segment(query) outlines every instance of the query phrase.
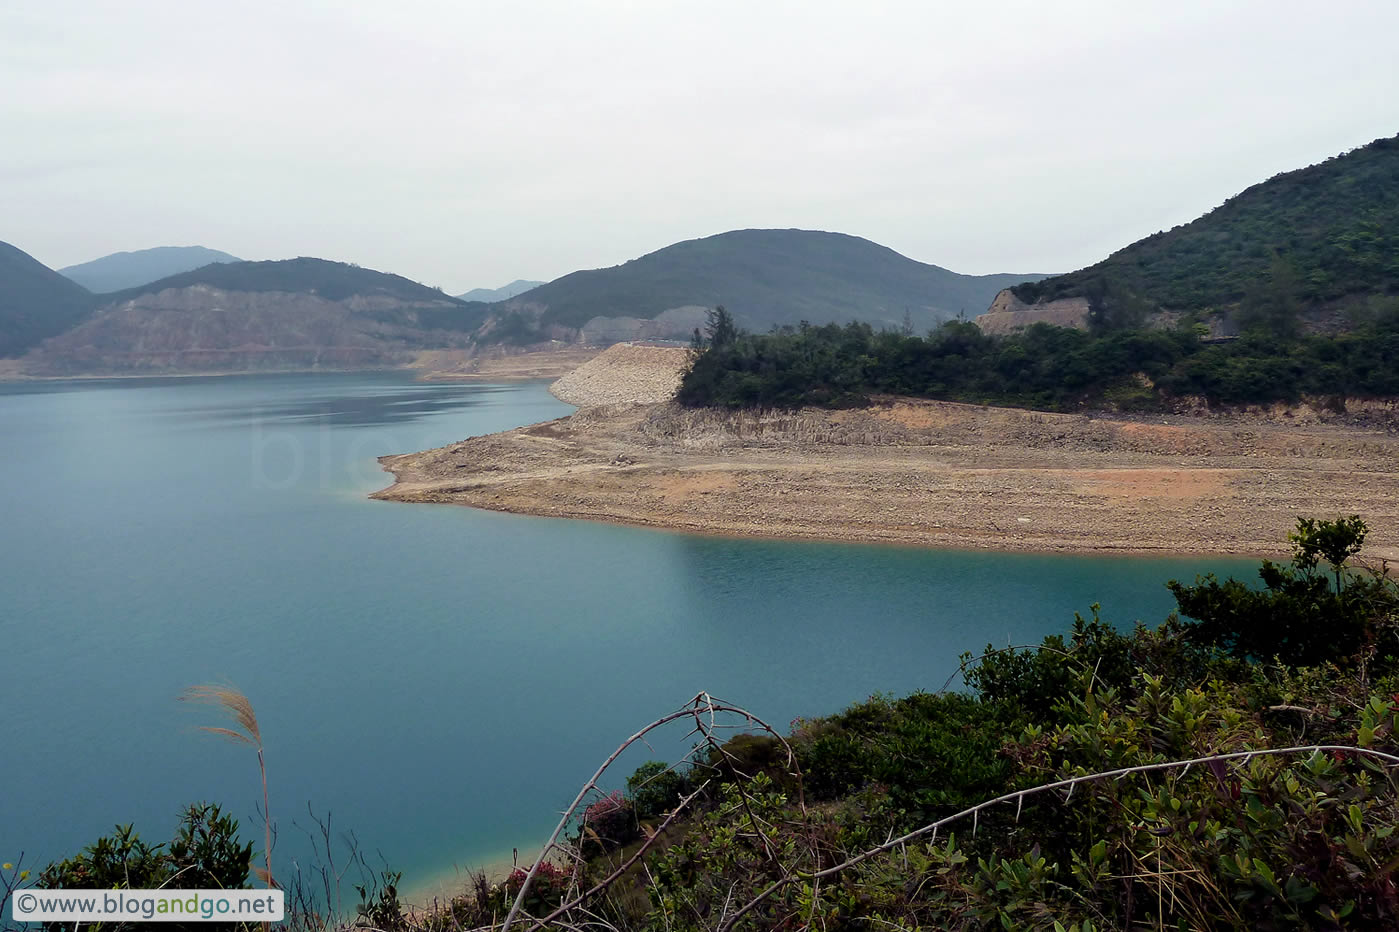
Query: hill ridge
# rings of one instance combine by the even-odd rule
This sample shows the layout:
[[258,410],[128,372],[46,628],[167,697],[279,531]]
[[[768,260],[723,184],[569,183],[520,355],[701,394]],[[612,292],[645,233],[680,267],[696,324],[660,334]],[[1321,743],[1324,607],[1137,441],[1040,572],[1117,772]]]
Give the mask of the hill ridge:
[[1117,326],[1137,326],[1150,315],[1164,311],[1283,318],[1301,311],[1318,312],[1346,307],[1362,299],[1399,293],[1399,137],[1380,138],[1313,165],[1281,173],[1250,186],[1195,220],[1138,240],[1083,269],[1010,288],[1016,298],[1033,306],[1066,298],[1087,298],[1097,322]]
[[856,319],[887,326],[899,326],[907,316],[914,327],[930,327],[963,311],[979,312],[1001,288],[1038,276],[1026,274],[965,275],[902,255],[890,247],[850,234],[816,230],[749,228],[681,241],[610,267],[575,271],[499,304],[496,314],[502,338],[525,339],[576,331],[595,318],[653,319],[666,311],[681,307],[725,305],[743,326],[759,330],[782,324],[841,322]]
[[56,272],[10,243],[0,242],[0,358],[18,356],[44,339],[65,331],[89,315],[96,299],[87,289]]

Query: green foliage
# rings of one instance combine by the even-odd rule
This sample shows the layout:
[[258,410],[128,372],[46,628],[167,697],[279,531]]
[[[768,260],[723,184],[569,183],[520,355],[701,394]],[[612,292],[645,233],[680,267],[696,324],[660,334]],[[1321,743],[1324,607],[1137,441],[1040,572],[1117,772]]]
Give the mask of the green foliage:
[[1201,313],[1238,307],[1242,324],[1282,337],[1296,330],[1298,314],[1306,309],[1346,305],[1362,296],[1399,294],[1399,162],[1398,136],[1382,139],[1319,164],[1281,175],[1249,188],[1194,222],[1146,238],[1083,270],[1015,286],[1016,297],[1028,302],[1078,296],[1088,298],[1097,322],[1109,327],[1138,326],[1144,314],[1163,309]]
[[[1264,560],[1258,572],[1264,588],[1257,589],[1232,578],[1221,582],[1211,575],[1198,578],[1192,587],[1173,580],[1168,585],[1177,600],[1180,613],[1196,621],[1185,626],[1183,634],[1195,644],[1223,650],[1240,659],[1267,660],[1275,658],[1288,665],[1312,665],[1353,656],[1365,645],[1395,650],[1394,617],[1399,608],[1399,587],[1388,577],[1350,571],[1344,565],[1362,544],[1367,528],[1357,515],[1330,521],[1299,518],[1297,531],[1290,535],[1296,557],[1291,567]],[[1318,572],[1319,559],[1325,559],[1332,567],[1335,582]]]
[[705,333],[705,345],[710,348],[722,348],[730,345],[737,339],[738,331],[732,316],[722,304],[708,312],[706,320]]
[[[1143,663],[1149,661],[1155,670],[1168,671],[1175,682],[1197,674],[1202,654],[1175,636],[1179,626],[1170,623],[1156,630],[1139,629],[1135,634],[1125,635],[1099,617],[1099,606],[1093,605],[1089,621],[1076,614],[1068,641],[1057,635],[1047,636],[1040,647],[1033,649],[996,649],[990,645],[976,664],[964,675],[965,684],[984,701],[1012,705],[1034,721],[1046,716],[1087,670],[1099,684],[1121,688],[1129,686]],[[972,659],[970,654],[963,656],[964,665]]]
[[648,761],[640,766],[626,781],[635,815],[638,820],[645,821],[662,818],[677,805],[688,789],[689,782],[685,776],[661,761]]
[[238,822],[213,803],[201,803],[188,806],[182,813],[176,835],[170,843],[151,846],[141,840],[132,825],[118,825],[114,835],[102,837],[75,856],[51,864],[42,871],[37,885],[42,888],[153,889],[177,876],[183,889],[247,889],[253,844],[242,844],[238,838]]
[[[238,821],[224,814],[217,804],[201,803],[188,806],[183,812],[174,839],[167,844],[150,845],[141,840],[131,824],[117,826],[112,836],[103,836],[78,854],[50,864],[40,872],[36,886],[45,889],[119,889],[142,890],[169,887],[179,889],[247,889],[253,846],[238,841]],[[181,926],[164,923],[126,923],[121,926],[130,929],[173,930]],[[232,923],[199,926],[211,930],[236,928]],[[72,926],[50,922],[45,926],[56,932]]]
[[1344,564],[1360,550],[1369,529],[1357,514],[1330,521],[1299,517],[1296,531],[1289,534],[1288,539],[1294,548],[1294,565],[1303,570],[1314,570],[1320,559],[1324,559],[1332,566],[1338,592],[1343,588],[1342,576]]
[[1399,307],[1389,308],[1358,324],[1354,331],[1333,336],[1297,335],[1287,339],[1253,334],[1225,344],[1205,344],[1190,324],[1174,330],[1110,330],[1094,333],[1039,324],[1007,337],[989,337],[973,324],[953,320],[922,338],[860,325],[784,328],[761,336],[739,331],[729,343],[695,355],[676,396],[682,404],[736,407],[814,405],[836,407],[864,404],[875,393],[1063,410],[1087,405],[1132,410],[1161,409],[1172,397],[1199,396],[1221,403],[1292,401],[1305,395],[1379,397],[1399,395]]
[[[1070,636],[1049,638],[1039,650],[1005,649],[968,662],[969,693],[870,699],[837,715],[794,723],[791,739],[805,775],[802,800],[763,771],[727,779],[677,841],[647,859],[644,907],[617,927],[699,931],[755,901],[734,928],[915,928],[1103,930],[1135,928],[1258,930],[1391,929],[1399,922],[1399,841],[1394,768],[1371,758],[1341,753],[1220,758],[1216,755],[1316,744],[1354,746],[1399,755],[1399,659],[1368,641],[1315,667],[1266,665],[1221,655],[1179,620],[1123,634],[1101,620],[1095,611],[1090,619],[1077,618]],[[1295,546],[1343,564],[1363,535],[1362,522],[1300,521]],[[1399,603],[1393,584],[1344,570],[1346,594],[1363,591],[1375,617],[1392,616]],[[893,836],[958,813],[946,830],[874,852]],[[1018,789],[1024,797],[967,816],[965,808]],[[1100,771],[1156,767],[1103,780]],[[1078,780],[1071,791],[1038,789],[1064,780]],[[855,859],[837,873],[818,874]]]
[[163,843],[151,846],[141,840],[131,824],[117,825],[113,836],[103,836],[75,856],[51,864],[41,872],[38,886],[47,889],[73,888],[112,889],[152,889],[160,886],[174,871],[170,858],[163,850]]
[[711,748],[695,765],[692,775],[694,779],[716,778],[724,780],[749,779],[760,772],[779,785],[787,784],[791,776],[787,750],[780,740],[770,735],[742,733],[735,735],[718,748]]
[[354,885],[361,901],[357,906],[358,925],[389,932],[396,932],[409,928],[410,924],[398,896],[398,888],[402,878],[401,873],[384,870],[380,875],[364,884]]
[[799,728],[793,738],[808,794],[829,800],[875,785],[900,814],[899,824],[912,824],[980,800],[1004,785],[1014,767],[1000,752],[1006,740],[1019,726],[1017,711],[1005,703],[978,700],[966,695],[917,693],[898,700],[876,697],[835,716]]
[[241,844],[238,838],[238,821],[223,813],[218,805],[207,803],[191,804],[184,812],[175,837],[169,845],[168,857],[181,886],[188,889],[240,889],[247,887],[253,843]]
[[[705,918],[715,914],[727,903],[744,903],[762,889],[779,863],[791,863],[797,852],[796,840],[780,830],[788,798],[778,792],[768,778],[760,773],[745,784],[742,793],[735,783],[723,784],[714,809],[699,818],[684,840],[656,861],[654,869],[658,882],[651,889],[653,911],[647,924],[651,928],[703,928]],[[774,928],[782,912],[782,904],[775,903],[756,911],[750,928]]]

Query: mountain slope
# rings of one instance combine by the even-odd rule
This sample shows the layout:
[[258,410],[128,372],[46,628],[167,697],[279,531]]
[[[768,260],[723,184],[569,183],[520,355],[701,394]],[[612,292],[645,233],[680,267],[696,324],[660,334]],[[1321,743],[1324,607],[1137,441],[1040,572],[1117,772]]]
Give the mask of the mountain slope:
[[422,349],[467,349],[489,306],[464,302],[402,277],[311,257],[292,260],[214,264],[100,298],[103,303],[86,322],[50,340],[26,356],[27,370],[35,374],[226,371],[380,367],[406,364]]
[[120,252],[60,269],[59,273],[95,293],[107,293],[138,286],[213,263],[226,263],[243,261],[225,252],[200,246],[183,247],[160,247],[128,252]]
[[1371,296],[1399,294],[1399,140],[1398,136],[1379,140],[1316,165],[1282,174],[1249,188],[1193,222],[1150,236],[1083,270],[1013,287],[1014,296],[1023,302],[1044,303],[1063,298],[1086,298],[1101,321],[1128,326],[1157,311],[1273,313],[1338,308]]
[[1034,276],[1008,274],[969,276],[912,260],[878,244],[853,236],[814,230],[739,230],[676,244],[615,267],[572,273],[503,303],[501,317],[517,316],[514,331],[525,323],[541,332],[556,333],[559,328],[579,329],[596,317],[654,318],[666,310],[691,305],[726,305],[742,326],[759,331],[782,324],[866,321],[879,325],[899,326],[907,313],[915,327],[925,328],[962,312],[982,310],[1000,289]]
[[496,289],[476,288],[457,296],[463,301],[478,301],[490,303],[507,300],[546,283],[542,281],[524,280],[516,280],[506,285]]
[[234,291],[309,293],[334,301],[357,295],[382,295],[405,301],[460,306],[466,303],[440,291],[395,274],[381,272],[351,264],[309,257],[286,260],[214,264],[163,278],[157,281],[101,296],[105,301],[112,302],[128,299],[137,295],[201,285]]
[[44,339],[68,329],[89,313],[94,304],[94,297],[87,290],[44,265],[11,244],[0,242],[0,358],[18,356]]

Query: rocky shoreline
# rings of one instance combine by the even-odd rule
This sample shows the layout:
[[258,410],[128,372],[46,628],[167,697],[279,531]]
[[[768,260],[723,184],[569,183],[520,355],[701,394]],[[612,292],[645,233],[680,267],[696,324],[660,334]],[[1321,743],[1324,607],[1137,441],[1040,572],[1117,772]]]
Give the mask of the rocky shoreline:
[[870,408],[850,411],[742,412],[685,409],[671,403],[590,406],[569,417],[416,453],[380,458],[397,481],[373,497],[394,501],[450,503],[532,515],[579,518],[725,535],[876,542],[1032,552],[1278,554],[1298,515],[1362,514],[1372,528],[1364,558],[1399,559],[1399,436],[1390,430],[1250,417],[1106,418],[905,399],[884,399]]

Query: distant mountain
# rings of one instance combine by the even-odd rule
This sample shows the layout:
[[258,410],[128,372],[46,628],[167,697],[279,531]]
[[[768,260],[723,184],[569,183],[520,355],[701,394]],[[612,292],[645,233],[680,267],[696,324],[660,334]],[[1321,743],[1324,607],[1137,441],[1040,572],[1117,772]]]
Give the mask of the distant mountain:
[[854,236],[819,231],[751,229],[678,243],[612,268],[575,272],[498,304],[494,321],[482,332],[482,338],[527,342],[538,337],[560,337],[622,317],[646,321],[674,308],[726,306],[743,327],[761,332],[781,324],[865,321],[882,326],[900,327],[906,315],[917,329],[925,329],[964,311],[974,314],[985,308],[999,289],[1039,276],[1019,274],[971,276],[912,260],[888,248]]
[[1315,319],[1364,304],[1371,298],[1399,295],[1399,135],[1377,141],[1309,167],[1279,175],[1251,187],[1191,223],[1147,237],[1082,270],[1016,286],[996,304],[1017,312],[1066,299],[1086,302],[1094,318],[1106,325],[1135,326],[1159,311],[1173,311],[1236,318],[1245,325],[1261,322],[1285,328],[1296,323],[1297,314]]
[[792,230],[743,230],[674,245],[614,268],[576,273],[494,303],[464,301],[402,277],[322,259],[214,263],[96,297],[31,260],[58,296],[30,302],[30,308],[45,308],[41,326],[4,327],[14,353],[25,351],[24,372],[55,375],[377,367],[403,365],[427,349],[470,349],[481,344],[686,338],[713,305],[725,304],[743,326],[762,331],[776,324],[862,320],[881,326],[927,328],[964,310],[978,310],[1000,289],[1029,275],[966,276],[912,260],[869,241],[840,234]]
[[202,286],[231,291],[309,293],[331,301],[340,301],[356,296],[381,296],[412,304],[459,307],[467,303],[443,292],[398,275],[364,268],[354,264],[307,257],[288,260],[226,263],[208,265],[125,290],[100,296],[100,300],[110,303],[166,290]]
[[90,318],[31,352],[25,359],[27,372],[46,375],[148,372],[247,371],[284,369],[365,368],[404,365],[423,349],[469,348],[472,334],[486,319],[489,305],[464,302],[403,277],[321,259],[303,258],[281,261],[214,264],[98,298],[100,304]]
[[87,290],[44,265],[14,246],[0,242],[0,358],[18,356],[44,339],[67,330],[86,316],[94,306],[95,299]]
[[458,296],[461,300],[470,301],[477,301],[490,303],[503,301],[544,284],[544,281],[516,280],[506,285],[496,289],[476,288]]
[[182,247],[158,247],[136,251],[116,253],[87,262],[60,269],[61,274],[95,293],[113,292],[150,283],[166,277],[214,263],[227,263],[243,261],[230,254],[200,246]]

